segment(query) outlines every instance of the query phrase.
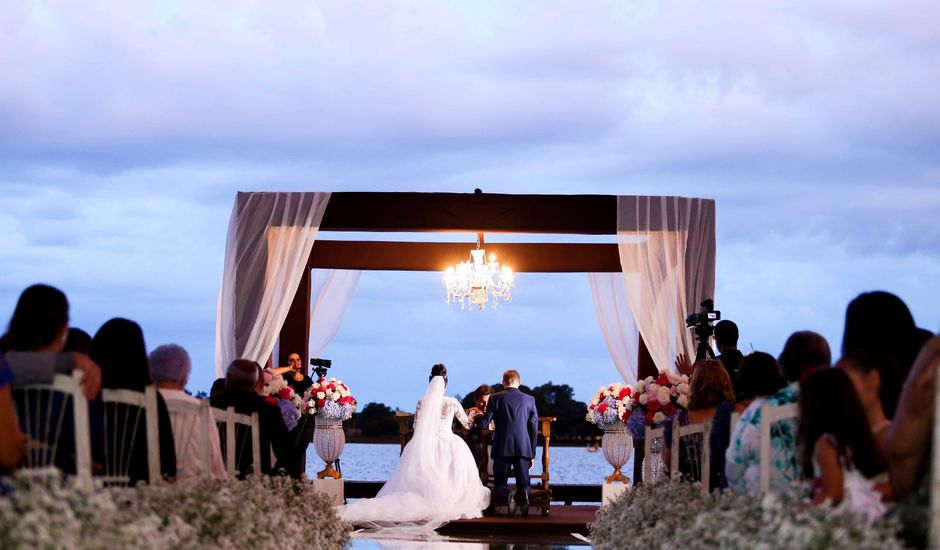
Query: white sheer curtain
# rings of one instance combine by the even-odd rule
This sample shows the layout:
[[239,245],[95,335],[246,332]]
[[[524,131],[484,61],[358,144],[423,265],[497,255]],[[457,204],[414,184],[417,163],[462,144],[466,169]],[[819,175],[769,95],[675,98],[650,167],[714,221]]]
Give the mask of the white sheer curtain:
[[617,204],[617,234],[622,273],[588,274],[598,320],[612,358],[619,372],[628,383],[634,383],[638,375],[638,336],[642,338],[658,370],[673,370],[675,356],[679,353],[694,355],[694,341],[684,322],[688,313],[698,310],[702,300],[713,296],[715,281],[715,205],[714,200],[676,197],[619,196]]
[[[619,196],[617,207],[617,225],[618,245],[628,301],[639,332],[658,370],[671,370],[677,353],[694,354],[694,343],[684,321],[687,314],[698,310],[700,301],[714,293],[715,239],[714,200],[678,197]],[[626,285],[627,273],[636,273],[640,275]]]
[[360,279],[361,271],[355,270],[344,270],[314,269],[311,273],[311,295],[310,314],[311,324],[309,344],[310,358],[320,357],[335,336],[344,318]]
[[588,273],[589,281],[598,322],[617,370],[625,382],[635,385],[638,375],[639,334],[626,292],[627,278],[638,278],[638,273]]
[[216,333],[216,376],[221,377],[226,366],[235,358],[245,358],[263,363],[272,352],[305,268],[330,196],[328,192],[305,193],[239,193],[230,220],[227,239],[222,283],[219,298]]

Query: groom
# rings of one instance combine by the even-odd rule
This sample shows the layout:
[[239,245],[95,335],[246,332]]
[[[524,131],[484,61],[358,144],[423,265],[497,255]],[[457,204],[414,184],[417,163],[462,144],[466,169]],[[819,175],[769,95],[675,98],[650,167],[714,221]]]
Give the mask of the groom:
[[[520,377],[516,370],[507,370],[503,375],[503,384],[506,389],[491,396],[487,405],[485,413],[476,418],[477,424],[481,429],[495,420],[495,429],[492,445],[493,470],[494,476],[494,491],[506,499],[508,507],[508,515],[512,518],[518,505],[524,518],[528,516],[530,487],[529,472],[537,445],[538,416],[534,398],[519,391]],[[516,487],[511,493],[508,488],[508,472],[510,465],[515,470]]]

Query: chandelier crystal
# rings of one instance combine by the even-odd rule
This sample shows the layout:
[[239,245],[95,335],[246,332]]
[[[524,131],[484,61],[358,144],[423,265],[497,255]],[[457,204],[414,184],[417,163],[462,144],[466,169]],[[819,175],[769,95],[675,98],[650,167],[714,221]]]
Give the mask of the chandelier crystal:
[[490,262],[486,261],[485,251],[482,247],[484,238],[481,232],[478,236],[477,248],[470,251],[470,259],[447,268],[444,274],[443,286],[446,290],[446,303],[459,302],[461,309],[472,309],[474,305],[480,310],[485,309],[486,302],[491,301],[493,309],[497,307],[500,298],[505,302],[511,301],[511,293],[515,280],[515,276],[510,267],[498,263],[494,254],[490,256]]

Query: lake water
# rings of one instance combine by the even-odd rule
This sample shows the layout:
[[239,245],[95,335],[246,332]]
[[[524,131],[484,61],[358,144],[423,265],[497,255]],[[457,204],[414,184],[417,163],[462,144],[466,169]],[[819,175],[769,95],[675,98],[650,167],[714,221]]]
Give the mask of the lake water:
[[[550,482],[561,484],[601,484],[606,476],[610,475],[613,470],[603,457],[603,452],[589,452],[583,447],[552,447],[550,451]],[[386,481],[391,474],[399,458],[400,446],[396,444],[376,444],[350,443],[346,445],[340,460],[343,477],[351,481]],[[307,477],[315,477],[316,472],[324,468],[324,462],[320,460],[311,444],[308,450],[307,463]],[[625,475],[632,478],[633,464],[632,458],[622,470]],[[540,455],[531,472],[536,473],[541,471]]]

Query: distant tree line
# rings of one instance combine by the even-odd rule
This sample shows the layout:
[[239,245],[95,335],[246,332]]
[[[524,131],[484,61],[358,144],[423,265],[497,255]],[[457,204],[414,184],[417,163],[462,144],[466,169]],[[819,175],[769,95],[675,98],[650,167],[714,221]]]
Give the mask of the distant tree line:
[[[538,412],[542,416],[551,416],[557,419],[552,426],[552,437],[554,442],[579,442],[591,440],[602,435],[601,431],[585,420],[587,409],[586,403],[574,399],[574,389],[566,384],[557,385],[550,382],[532,388],[522,385],[520,390],[535,397]],[[346,426],[347,432],[366,438],[392,438],[398,436],[398,424],[395,418],[395,410],[382,403],[370,402],[356,412]],[[458,399],[466,409],[474,406],[474,388],[462,398],[458,395]],[[494,393],[503,390],[502,384],[492,384]]]

